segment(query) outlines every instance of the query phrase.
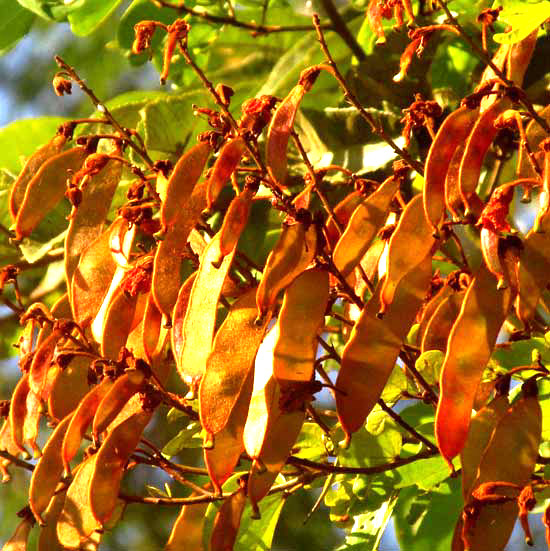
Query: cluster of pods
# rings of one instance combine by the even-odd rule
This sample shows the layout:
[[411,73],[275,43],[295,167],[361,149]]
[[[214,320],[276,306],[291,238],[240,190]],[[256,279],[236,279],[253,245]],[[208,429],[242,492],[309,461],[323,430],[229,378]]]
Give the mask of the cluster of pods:
[[[321,192],[322,211],[313,199],[320,190],[323,171],[311,168],[298,195],[287,167],[287,154],[299,105],[322,71],[334,74],[329,64],[310,67],[281,102],[267,96],[245,102],[240,119],[230,117],[226,87],[214,90],[221,112],[203,108],[212,127],[172,167],[162,162],[140,170],[127,159],[122,136],[71,145],[73,125],[69,124],[29,158],[11,191],[10,206],[16,240],[31,235],[66,196],[73,206],[65,239],[66,292],[51,309],[35,303],[22,312],[23,335],[19,343],[21,374],[0,433],[0,448],[15,457],[33,451],[38,458],[29,487],[30,513],[23,518],[12,541],[25,539],[35,519],[40,525],[39,548],[94,549],[105,530],[117,523],[125,504],[119,495],[122,478],[133,465],[132,457],[159,403],[169,403],[200,419],[204,436],[204,460],[214,497],[244,457],[250,465],[236,492],[226,499],[215,519],[210,548],[231,550],[246,502],[256,511],[290,456],[319,386],[315,379],[318,342],[328,315],[348,328],[333,393],[339,422],[348,444],[378,401],[408,338],[410,349],[444,351],[435,428],[437,446],[449,465],[460,454],[465,507],[454,536],[453,550],[499,550],[506,544],[518,513],[528,530],[527,513],[535,504],[534,492],[546,482],[533,477],[541,438],[541,414],[535,378],[524,383],[521,398],[509,404],[505,379],[499,379],[493,400],[479,404],[478,388],[502,327],[514,310],[526,333],[534,329],[538,302],[550,281],[550,146],[538,119],[523,127],[521,84],[536,42],[536,31],[518,44],[501,46],[475,92],[445,118],[433,140],[425,163],[423,192],[405,201],[402,190],[411,168],[399,162],[384,182],[368,181],[349,175],[356,188],[332,206]],[[518,128],[521,136],[516,180],[492,190],[487,198],[477,194],[485,156],[502,127]],[[267,201],[282,213],[281,232],[263,266],[253,266],[237,248],[255,201]],[[512,233],[507,217],[516,186],[537,194],[540,202],[534,228],[522,239]],[[189,526],[200,522],[205,504],[186,505],[175,523],[169,545],[197,534]],[[215,210],[220,195],[231,184],[235,194],[216,232],[205,221],[204,210]],[[124,170],[138,176],[123,205],[111,205]],[[433,270],[434,255],[442,251],[460,267],[443,278]],[[185,398],[165,390],[173,365],[189,390]],[[54,427],[42,451],[36,443],[40,417],[45,415]],[[467,238],[479,254],[459,255]],[[12,267],[2,269],[5,282],[17,278]],[[183,263],[195,266],[190,276],[180,279]],[[7,480],[10,458],[1,458],[0,467]],[[336,302],[342,302],[344,314],[332,315]],[[265,134],[265,155],[257,141]],[[457,228],[468,226],[471,237]],[[92,444],[80,453],[86,438]],[[537,117],[547,121],[545,109]]]

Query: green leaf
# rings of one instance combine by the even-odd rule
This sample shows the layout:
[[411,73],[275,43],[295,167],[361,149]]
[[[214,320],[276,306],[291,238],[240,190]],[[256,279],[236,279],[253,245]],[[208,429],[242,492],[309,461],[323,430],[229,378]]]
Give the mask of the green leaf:
[[68,17],[72,32],[79,36],[85,36],[91,33],[100,25],[104,22],[107,18],[116,8],[120,4],[121,0],[84,0],[83,4],[77,9],[71,12]]
[[166,96],[162,99],[146,103],[140,112],[143,121],[146,147],[152,150],[170,154],[175,157],[179,157],[188,144],[193,144],[199,131],[205,130],[206,127],[202,119],[193,114],[193,105],[205,101],[205,92],[194,92],[176,96]]
[[20,5],[35,13],[37,15],[48,20],[61,21],[65,20],[68,14],[72,11],[79,8],[83,4],[84,0],[74,0],[66,2],[63,0],[16,0]]
[[[451,476],[450,470],[448,465],[440,455],[435,457],[419,460],[402,466],[396,469],[396,473],[401,477],[401,481],[397,482],[396,487],[401,488],[414,485],[423,490],[430,490]],[[453,462],[456,468],[460,466],[459,460],[455,459]]]
[[531,1],[527,0],[497,0],[492,7],[502,6],[503,10],[499,15],[499,20],[506,23],[511,26],[511,32],[496,33],[493,38],[497,43],[515,43],[521,41],[532,32],[547,19],[550,18],[550,1],[546,0]]
[[[402,437],[399,431],[386,423],[384,431],[377,435],[373,435],[363,428],[354,433],[349,447],[340,451],[338,456],[340,464],[344,466],[357,467],[365,467],[378,465],[387,463],[393,460],[399,455],[402,444]],[[339,441],[344,437],[339,428],[336,439]]]
[[550,349],[543,337],[533,337],[533,338],[497,345],[491,357],[491,362],[500,368],[507,370],[520,366],[530,365],[533,361],[532,353],[535,349],[540,353],[541,361],[546,364],[550,363]]
[[2,55],[9,49],[21,38],[28,32],[34,22],[35,16],[32,12],[17,4],[14,4],[13,0],[0,0],[0,55]]
[[191,422],[187,427],[183,429],[164,446],[162,450],[162,453],[170,457],[174,456],[184,449],[189,448],[201,448],[203,442],[200,436],[201,427],[198,422]]
[[37,117],[39,118],[24,119],[18,120],[0,129],[0,167],[6,169],[14,176],[18,174],[23,165],[25,158],[31,155],[36,149],[50,140],[56,133],[57,128],[65,119],[58,117]]
[[321,428],[316,423],[306,422],[302,427],[299,437],[293,448],[293,455],[305,459],[316,461],[325,460],[327,456],[327,449],[334,451],[336,444],[329,440]]
[[339,551],[349,551],[353,550],[360,551],[373,551],[377,550],[382,536],[387,524],[390,519],[398,498],[398,492],[392,492],[389,496],[376,510],[353,516],[353,525],[349,533],[346,537],[344,545],[338,548]]
[[460,478],[457,477],[441,484],[437,490],[429,493],[419,493],[416,487],[407,488],[401,492],[393,515],[395,526],[396,536],[402,549],[409,551],[449,551],[453,530],[463,505],[462,500]]
[[428,384],[433,385],[439,381],[439,376],[445,355],[441,350],[428,350],[419,356],[415,363],[415,366],[418,371],[424,378]]

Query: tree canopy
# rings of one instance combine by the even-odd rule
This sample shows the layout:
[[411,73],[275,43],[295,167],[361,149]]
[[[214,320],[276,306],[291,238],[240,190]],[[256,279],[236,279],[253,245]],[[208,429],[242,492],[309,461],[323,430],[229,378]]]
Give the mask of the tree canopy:
[[4,551],[31,549],[192,549],[196,550],[303,549],[375,550],[397,545],[403,550],[502,551],[511,537],[542,548],[550,541],[550,377],[550,129],[547,22],[550,18],[549,0],[313,0],[192,0],[0,0],[0,63],[7,77],[1,91],[19,118],[0,129],[0,350],[2,354],[0,448],[2,539]]

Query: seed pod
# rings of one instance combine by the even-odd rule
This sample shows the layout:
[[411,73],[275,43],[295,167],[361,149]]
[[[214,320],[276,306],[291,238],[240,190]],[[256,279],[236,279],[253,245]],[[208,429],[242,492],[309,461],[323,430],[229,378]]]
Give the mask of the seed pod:
[[550,213],[541,217],[539,227],[541,231],[537,232],[533,230],[529,232],[523,242],[524,248],[519,264],[518,278],[519,284],[519,294],[516,305],[516,313],[527,328],[535,316],[536,307],[543,291],[550,282]]
[[187,206],[188,202],[201,175],[211,150],[209,146],[205,141],[197,144],[179,158],[171,174],[167,185],[166,196],[163,202],[161,210],[161,221],[164,228],[167,229],[172,228],[180,222],[182,216],[182,212]]
[[498,116],[511,107],[513,103],[507,98],[503,98],[496,101],[492,104],[480,114],[471,131],[466,143],[464,154],[461,161],[459,172],[459,190],[466,209],[466,215],[470,212],[479,215],[479,212],[474,212],[475,205],[473,198],[479,181],[482,165],[486,154],[498,131],[494,124]]
[[82,462],[75,474],[74,478],[68,488],[63,506],[57,525],[57,537],[63,548],[72,549],[80,549],[82,544],[88,545],[91,541],[99,542],[100,536],[99,530],[100,526],[91,512],[88,488],[97,457],[97,453]]
[[273,368],[273,375],[283,389],[290,383],[298,381],[305,382],[311,381],[314,375],[314,363],[317,346],[316,336],[323,325],[329,296],[329,279],[327,271],[317,268],[312,268],[299,275],[286,289],[282,306],[277,323],[277,340],[274,347]]
[[425,215],[433,231],[437,232],[445,211],[445,178],[454,155],[457,150],[467,137],[473,127],[478,115],[478,110],[461,107],[448,116],[440,127],[430,147],[425,166],[425,179],[423,193],[423,202]]
[[355,209],[343,233],[334,248],[333,257],[334,264],[344,277],[350,274],[358,264],[387,218],[387,212],[393,198],[399,187],[399,180],[394,177],[390,177],[372,194]]
[[[8,417],[4,422],[0,430],[0,450],[6,451],[11,455],[17,456],[20,452],[19,448],[13,441],[10,422]],[[2,475],[2,483],[8,482],[11,478],[11,477],[7,468],[11,464],[11,460],[6,458],[0,458],[0,472]]]
[[171,362],[166,365],[162,360],[168,338],[171,330],[163,324],[163,319],[162,314],[156,305],[151,293],[148,298],[146,308],[144,313],[142,339],[146,359],[151,365],[152,371],[156,378],[162,382],[166,381],[169,375],[171,367]]
[[240,237],[246,226],[248,219],[255,191],[249,188],[245,188],[241,193],[232,200],[225,215],[223,223],[220,232],[220,256],[214,263],[215,266],[220,265],[224,256],[228,254],[236,247]]
[[172,316],[171,343],[174,358],[178,358],[181,357],[183,346],[183,326],[189,302],[192,287],[196,276],[196,272],[193,272],[181,286],[178,295],[174,308]]
[[225,499],[215,518],[210,539],[209,551],[232,551],[236,540],[242,516],[246,503],[246,488],[244,484],[238,490],[229,497]]
[[30,515],[24,517],[18,524],[13,534],[9,540],[5,542],[2,548],[2,551],[27,551],[27,545],[30,532],[35,523],[34,519]]
[[381,291],[385,282],[379,282],[375,293],[363,309],[359,318],[343,351],[341,367],[336,382],[336,404],[339,419],[348,441],[353,433],[363,425],[368,415],[378,400],[394,367],[402,344],[416,316],[431,280],[431,255],[427,255],[421,263],[402,278],[396,288],[395,296],[383,319],[379,319],[377,315],[379,308]]
[[266,142],[266,162],[268,170],[273,180],[279,187],[286,188],[285,182],[287,175],[287,148],[295,117],[305,93],[311,89],[321,69],[332,72],[331,68],[325,65],[316,65],[303,71],[299,82],[281,102],[274,113],[269,126]]
[[99,435],[107,429],[107,428],[133,396],[139,392],[143,387],[145,380],[145,375],[141,370],[137,369],[131,372],[128,372],[119,377],[107,391],[101,400],[93,417],[92,430],[94,441],[97,441]]
[[431,317],[426,327],[421,346],[422,353],[428,350],[437,350],[446,351],[449,334],[459,314],[465,295],[465,291],[454,292],[441,302]]
[[384,313],[387,307],[392,303],[397,286],[403,277],[425,260],[426,255],[431,255],[437,242],[432,235],[431,228],[423,214],[422,196],[417,195],[409,203],[401,215],[398,224],[389,241],[388,248],[386,276],[380,294],[380,314]]
[[143,431],[151,419],[152,411],[142,411],[134,414],[118,425],[109,433],[96,456],[93,471],[90,478],[88,490],[89,500],[92,514],[102,528],[111,517],[116,507],[118,494],[125,467],[130,455],[135,449],[141,437]]
[[[536,394],[536,383],[530,381],[525,384],[522,398],[514,402],[497,424],[483,455],[473,487],[472,494],[476,495],[475,489],[480,489],[486,483],[496,482],[499,486],[509,485],[521,488],[528,484],[536,464],[542,429],[542,413]],[[489,502],[484,504],[482,499],[479,508],[465,508],[463,538],[466,546],[473,551],[499,551],[504,548],[512,532],[518,513],[518,504],[515,499],[494,505]],[[513,496],[517,497],[517,489]]]
[[200,219],[200,215],[206,207],[206,183],[202,182],[194,187],[191,192],[179,201],[182,206],[177,217],[172,226],[168,226],[167,231],[163,239],[159,242],[155,256],[151,290],[155,301],[160,311],[169,318],[176,302],[181,282],[179,277],[174,276],[179,273],[182,260],[182,255],[185,251],[187,240],[191,231]]
[[[117,265],[115,254],[124,257],[128,256],[132,246],[135,233],[135,228],[124,232],[121,243],[113,250],[113,237],[117,235],[117,242],[122,231],[127,230],[127,222],[121,218],[117,218],[106,231],[87,248],[81,254],[79,262],[71,283],[71,304],[74,320],[81,325],[85,325],[95,319],[101,311],[107,308],[110,298],[116,289],[124,274],[124,270]],[[100,339],[102,325],[98,322],[99,327],[95,328],[92,324],[92,330]]]
[[113,381],[106,376],[100,384],[92,388],[82,400],[75,411],[69,424],[61,446],[61,453],[64,469],[66,474],[70,474],[70,462],[76,455],[80,447],[83,438],[87,430],[95,415],[100,403],[108,392],[113,386]]
[[234,302],[225,320],[217,332],[206,365],[206,369],[201,381],[199,392],[199,400],[201,424],[207,433],[215,434],[220,432],[225,426],[230,415],[242,391],[249,373],[253,367],[256,354],[264,335],[270,316],[266,316],[263,324],[257,326],[254,322],[256,318],[256,307],[255,302],[256,290],[254,287]]
[[462,450],[467,437],[471,413],[476,391],[484,369],[489,359],[501,327],[507,316],[514,297],[513,292],[509,289],[498,290],[494,276],[482,265],[466,292],[460,313],[450,333],[440,381],[440,394],[435,427],[438,446],[444,458],[449,461]]
[[279,292],[291,283],[294,278],[306,269],[313,260],[316,252],[317,237],[314,224],[307,227],[303,224],[298,222],[293,224],[283,224],[283,229],[278,241],[268,256],[257,293],[258,316],[262,319],[273,306]]
[[28,374],[24,373],[13,391],[10,403],[9,419],[10,429],[14,443],[19,453],[26,455],[28,454],[23,445],[24,441],[24,435],[23,431],[24,427],[24,422],[27,410],[26,405],[26,401],[29,391]]
[[41,515],[46,509],[55,493],[56,486],[61,479],[63,471],[63,463],[61,457],[61,445],[73,415],[69,415],[58,425],[50,436],[44,448],[42,456],[36,465],[31,478],[29,490],[29,504],[33,514],[38,522],[43,526],[44,520]]
[[337,226],[336,221],[339,223],[340,227],[345,228],[349,222],[352,214],[365,198],[364,194],[360,191],[353,191],[347,195],[335,206],[333,210],[336,220],[331,215],[327,220],[325,226],[325,231],[329,245],[333,249],[339,239],[341,234]]
[[227,418],[223,429],[213,435],[213,447],[205,445],[204,450],[204,461],[216,493],[221,493],[223,484],[233,472],[245,449],[243,439],[243,435],[252,393],[254,378],[254,369],[250,369],[247,376],[240,389],[235,402]]
[[212,263],[219,257],[219,248],[220,232],[212,238],[205,251],[190,294],[189,301],[182,329],[182,336],[183,344],[181,356],[176,359],[176,364],[181,377],[186,384],[191,387],[192,392],[198,390],[198,385],[205,369],[208,356],[211,349],[215,326],[218,302],[224,282],[229,272],[235,251],[225,256],[218,269]]
[[538,32],[538,28],[537,28],[522,40],[510,46],[507,59],[507,78],[513,82],[518,86],[522,86],[524,76],[527,70],[535,48]]
[[63,197],[66,190],[66,180],[70,171],[76,172],[84,161],[87,155],[86,149],[82,147],[76,147],[55,155],[42,164],[39,170],[28,183],[24,198],[18,211],[15,222],[15,233],[18,240],[31,234],[38,225]]
[[[101,355],[107,358],[114,359],[118,357],[120,351],[125,344],[132,329],[132,324],[138,302],[138,295],[132,297],[119,288],[112,297],[109,305],[105,311],[102,324],[101,336],[99,340],[101,351]],[[96,319],[100,319],[101,310]]]
[[23,440],[32,450],[34,458],[39,458],[41,455],[41,451],[36,442],[39,431],[39,424],[42,406],[40,397],[30,389],[29,390],[26,397],[25,405],[26,409],[23,427]]
[[60,153],[66,142],[66,138],[63,134],[55,136],[47,143],[35,151],[26,161],[18,177],[12,186],[9,198],[9,207],[11,218],[15,222],[18,210],[19,210],[23,201],[28,184],[45,162]]
[[420,317],[418,320],[419,326],[418,331],[417,342],[421,343],[426,332],[426,329],[434,313],[441,304],[443,302],[453,293],[453,289],[449,284],[444,284],[430,299],[427,304],[423,308]]
[[[100,237],[111,203],[114,193],[121,177],[122,165],[118,160],[110,160],[104,168],[97,174],[89,178],[82,191],[82,201],[71,218],[65,241],[65,272],[67,282],[71,282],[74,273],[77,267],[81,253],[87,248],[89,244]],[[70,285],[67,290],[71,291]]]
[[195,551],[204,551],[202,540],[203,527],[208,503],[197,503],[199,504],[187,505],[182,506],[179,514],[173,526],[167,543],[164,551],[180,551],[186,548]]
[[45,384],[48,371],[52,362],[58,341],[62,338],[63,334],[58,330],[54,330],[50,336],[42,342],[35,352],[29,371],[29,387],[31,391],[40,396],[43,390]]
[[495,428],[507,411],[509,407],[508,399],[506,394],[499,394],[488,404],[480,409],[472,418],[467,439],[460,455],[462,471],[462,492],[465,503],[469,500],[476,479],[478,475],[478,471],[481,460]]
[[66,491],[60,491],[54,495],[50,502],[50,504],[43,514],[45,525],[40,527],[37,546],[37,551],[64,551],[57,537],[56,525],[62,510],[66,495]]
[[257,512],[257,503],[266,495],[286,460],[299,434],[305,418],[305,400],[300,401],[291,409],[282,408],[285,404],[285,396],[273,374],[274,358],[274,349],[277,342],[278,332],[275,327],[268,334],[261,345],[256,358],[253,391],[243,436],[246,451],[253,461],[248,483],[248,494],[253,507]]
[[59,372],[52,384],[48,399],[48,414],[55,420],[61,420],[68,414],[75,410],[81,400],[87,393],[89,389],[89,385],[87,379],[88,372],[92,359],[80,356],[75,356],[66,367]]
[[212,169],[211,175],[208,182],[207,193],[207,205],[210,209],[225,185],[229,180],[231,176],[235,171],[241,159],[246,151],[246,142],[240,135],[226,142],[222,147]]

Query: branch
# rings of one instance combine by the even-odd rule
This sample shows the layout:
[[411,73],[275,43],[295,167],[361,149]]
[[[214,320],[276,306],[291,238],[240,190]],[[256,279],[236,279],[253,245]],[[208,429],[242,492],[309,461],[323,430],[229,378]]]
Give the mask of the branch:
[[[254,36],[271,33],[288,32],[297,32],[312,31],[316,29],[310,25],[291,25],[287,26],[259,24],[251,22],[241,21],[232,16],[219,16],[196,10],[185,5],[184,2],[172,3],[165,0],[151,0],[156,6],[174,9],[181,13],[185,13],[213,23],[224,24],[252,31]],[[335,30],[334,26],[330,24],[323,24],[322,28],[326,30]]]
[[394,152],[398,155],[420,174],[423,174],[424,168],[422,163],[412,158],[408,152],[399,147],[387,133],[382,126],[375,121],[371,114],[366,111],[352,92],[343,77],[329,51],[321,28],[318,14],[313,14],[313,20],[317,33],[319,43],[328,63],[334,71],[334,75],[344,92],[344,96],[358,111],[361,116],[370,126],[372,131],[376,134],[391,147]]

